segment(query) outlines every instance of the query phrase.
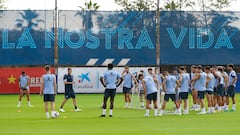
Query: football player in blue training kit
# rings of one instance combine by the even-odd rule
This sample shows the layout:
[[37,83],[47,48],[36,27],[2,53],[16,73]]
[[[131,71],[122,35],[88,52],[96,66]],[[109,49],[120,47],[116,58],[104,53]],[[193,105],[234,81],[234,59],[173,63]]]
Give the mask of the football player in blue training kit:
[[109,117],[112,117],[113,113],[114,103],[114,99],[116,92],[116,88],[121,84],[123,80],[120,75],[117,71],[113,70],[113,64],[108,64],[108,69],[104,74],[101,78],[100,76],[100,81],[105,88],[103,103],[102,109],[103,107],[102,114],[100,117],[105,117],[106,115],[106,113],[107,101],[110,96],[110,108]]

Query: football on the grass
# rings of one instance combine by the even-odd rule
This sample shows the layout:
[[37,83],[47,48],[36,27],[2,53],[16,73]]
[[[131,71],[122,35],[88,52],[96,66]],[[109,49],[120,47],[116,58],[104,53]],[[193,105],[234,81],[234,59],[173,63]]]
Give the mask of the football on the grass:
[[58,118],[60,114],[58,111],[55,111],[54,116],[55,114],[55,118]]

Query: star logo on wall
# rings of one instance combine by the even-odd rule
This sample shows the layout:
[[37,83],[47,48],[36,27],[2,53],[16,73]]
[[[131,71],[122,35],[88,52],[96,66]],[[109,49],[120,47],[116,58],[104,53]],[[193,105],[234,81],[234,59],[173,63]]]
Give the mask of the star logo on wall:
[[9,84],[15,84],[16,83],[16,79],[18,79],[12,75],[9,77],[8,78]]

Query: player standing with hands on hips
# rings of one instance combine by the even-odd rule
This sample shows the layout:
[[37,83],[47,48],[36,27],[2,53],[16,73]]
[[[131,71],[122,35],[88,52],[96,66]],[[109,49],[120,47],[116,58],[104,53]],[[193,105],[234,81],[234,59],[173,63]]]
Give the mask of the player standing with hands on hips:
[[108,70],[106,71],[102,77],[100,77],[100,81],[105,88],[106,88],[104,94],[103,105],[102,109],[103,107],[102,115],[99,117],[105,117],[106,115],[106,113],[107,101],[110,96],[110,108],[109,117],[113,117],[112,116],[114,105],[114,99],[116,91],[116,88],[122,83],[123,79],[121,78],[119,73],[114,70],[113,69],[113,64],[108,64]]
[[69,74],[65,74],[63,78],[63,79],[65,86],[65,98],[62,103],[60,107],[59,111],[64,112],[66,111],[63,108],[63,107],[70,97],[71,99],[72,97],[74,108],[75,108],[75,112],[77,112],[81,111],[77,106],[76,96],[74,91],[73,88],[73,84],[75,83],[73,77],[74,76],[70,73],[72,73],[72,69],[70,68],[67,69],[68,73]]
[[55,95],[57,94],[56,83],[56,78],[54,74],[51,74],[50,68],[51,67],[47,65],[46,67],[45,65],[46,74],[43,75],[41,79],[40,94],[41,97],[43,94],[44,105],[47,119],[48,118],[50,118],[48,106],[50,101],[51,107],[51,117],[54,118],[55,118]]
[[28,75],[27,76],[26,72],[23,71],[19,78],[19,84],[20,90],[19,101],[17,107],[20,107],[21,105],[22,98],[24,93],[26,93],[27,97],[28,105],[29,107],[33,107],[32,106],[30,102],[30,86],[29,88],[30,83],[30,79]]

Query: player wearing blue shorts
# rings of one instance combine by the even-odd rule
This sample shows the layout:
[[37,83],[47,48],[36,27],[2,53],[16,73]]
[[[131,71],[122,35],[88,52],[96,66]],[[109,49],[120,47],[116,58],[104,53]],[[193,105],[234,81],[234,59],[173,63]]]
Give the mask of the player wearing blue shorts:
[[75,84],[72,73],[72,69],[70,68],[67,69],[68,74],[65,74],[63,78],[63,79],[65,86],[65,97],[60,107],[59,111],[64,112],[66,111],[63,108],[65,104],[68,100],[70,98],[72,98],[75,111],[76,112],[82,111],[78,108],[77,104],[76,97],[73,87],[74,82]]
[[165,92],[164,99],[160,112],[160,115],[163,115],[164,113],[165,107],[166,109],[166,105],[169,100],[170,97],[171,99],[175,104],[176,106],[176,113],[177,115],[181,115],[181,111],[180,111],[178,102],[176,100],[176,87],[180,86],[179,85],[179,82],[176,77],[176,76],[171,75],[166,71],[164,71],[163,74],[164,78],[163,85],[163,91]]
[[150,75],[148,75],[144,77],[144,75],[142,74],[139,75],[140,80],[142,80],[142,83],[144,91],[144,96],[145,96],[147,101],[146,102],[146,112],[144,116],[147,117],[149,117],[150,107],[151,102],[153,102],[154,106],[154,116],[158,116],[158,112],[157,99],[157,88],[155,84],[157,81],[158,80],[154,80]]
[[237,76],[235,71],[233,70],[233,66],[234,65],[231,64],[227,65],[227,68],[229,72],[229,77],[228,82],[229,80],[228,84],[227,93],[226,105],[227,103],[226,110],[228,110],[229,101],[229,97],[231,97],[232,101],[232,111],[235,111],[236,109],[236,104],[235,93],[235,89],[237,80]]
[[136,79],[132,74],[131,72],[130,74],[129,67],[125,67],[124,71],[122,72],[123,84],[123,92],[125,99],[125,108],[131,108],[131,100],[130,93],[133,86],[133,79],[134,81],[137,86],[137,82],[138,83]]
[[29,107],[33,107],[32,106],[30,102],[30,85],[29,87],[30,83],[30,77],[26,74],[27,73],[23,71],[19,78],[19,82],[20,92],[19,99],[17,107],[20,107],[21,105],[23,94],[26,93],[27,97],[28,105]]
[[183,114],[189,114],[188,105],[188,97],[189,89],[190,77],[188,73],[187,74],[184,67],[179,67],[179,83],[180,85],[179,94],[178,102],[179,106],[182,102],[183,100],[184,102],[184,110]]
[[106,113],[107,101],[110,96],[110,108],[109,117],[112,117],[114,105],[114,99],[116,92],[116,88],[121,84],[123,80],[120,75],[117,71],[113,70],[113,64],[108,64],[108,69],[104,74],[104,75],[100,77],[100,81],[105,88],[106,88],[104,94],[103,104],[102,109],[103,107],[102,115],[99,117],[105,117],[106,115]]

